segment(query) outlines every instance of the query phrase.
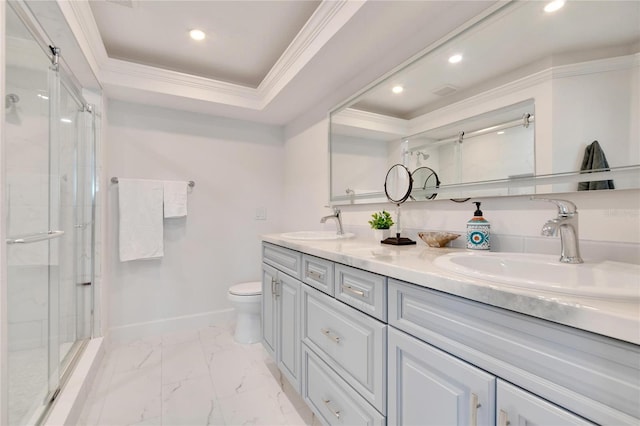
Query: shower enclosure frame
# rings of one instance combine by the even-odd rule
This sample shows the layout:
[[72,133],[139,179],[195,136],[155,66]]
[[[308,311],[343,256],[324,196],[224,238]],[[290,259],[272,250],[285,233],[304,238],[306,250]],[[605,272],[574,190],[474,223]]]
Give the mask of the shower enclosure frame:
[[[95,112],[94,107],[85,101],[79,84],[64,62],[57,59],[54,51],[51,55],[53,68],[57,65],[61,68],[59,82],[83,109],[77,116],[89,119],[78,130],[83,133],[92,133],[90,151],[90,177],[87,190],[91,197],[90,216],[90,234],[89,241],[90,265],[88,273],[91,291],[88,303],[89,323],[85,324],[86,338],[75,342],[73,354],[64,365],[59,362],[50,368],[50,372],[58,377],[57,385],[49,393],[50,400],[38,418],[38,422],[43,420],[55,397],[68,378],[83,349],[94,334],[95,292],[95,270],[96,254],[95,250],[96,234],[96,154],[96,141],[99,137],[96,121],[100,117]],[[9,350],[8,327],[8,294],[7,259],[8,251],[6,243],[0,250],[0,386],[0,424],[8,424],[8,360]],[[7,9],[11,8],[17,15],[43,50],[53,45],[25,3],[21,1],[0,3],[0,18],[3,23],[0,43],[2,54],[0,54],[0,65],[5,71],[7,65],[6,50],[6,29]],[[2,170],[0,181],[0,204],[2,213],[0,235],[5,242],[8,237],[6,200],[7,196],[6,142],[5,125],[0,129],[0,158]],[[53,111],[50,115],[50,133],[56,134],[54,129],[59,125],[60,116]],[[3,97],[7,95],[5,78],[1,80],[0,93]],[[73,276],[77,276],[77,263],[78,255],[74,251]],[[74,199],[73,214],[77,213],[77,198]],[[76,227],[84,225],[78,222],[78,218],[73,218]],[[74,162],[74,171],[78,173],[77,158]],[[77,190],[77,176],[73,176],[74,184]],[[73,248],[77,250],[77,241],[73,241]],[[76,149],[75,155],[79,155]],[[50,140],[49,149],[52,145]],[[75,192],[74,197],[78,196]]]

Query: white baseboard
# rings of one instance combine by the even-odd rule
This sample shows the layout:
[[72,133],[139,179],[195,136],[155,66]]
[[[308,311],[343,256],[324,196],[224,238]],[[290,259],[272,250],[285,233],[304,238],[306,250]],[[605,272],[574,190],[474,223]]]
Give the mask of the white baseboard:
[[124,326],[111,328],[107,331],[112,345],[118,345],[132,341],[169,332],[193,329],[202,328],[212,325],[222,324],[226,324],[233,320],[234,316],[234,309],[230,308],[217,311],[213,311],[192,315],[168,318],[159,320],[132,324]]

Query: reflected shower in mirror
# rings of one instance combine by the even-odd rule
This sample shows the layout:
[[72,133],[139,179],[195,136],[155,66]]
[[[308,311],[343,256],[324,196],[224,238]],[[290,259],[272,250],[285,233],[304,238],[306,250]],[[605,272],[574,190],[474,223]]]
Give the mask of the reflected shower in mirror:
[[407,137],[404,142],[408,144],[408,168],[416,171],[426,167],[434,172],[437,183],[430,185],[431,191],[426,197],[414,197],[414,199],[435,199],[441,184],[449,188],[442,194],[450,197],[460,197],[465,196],[454,189],[457,185],[470,183],[503,180],[510,180],[512,184],[505,188],[492,188],[474,192],[474,196],[495,196],[533,193],[534,188],[530,186],[516,187],[517,180],[532,177],[535,171],[534,134],[534,110],[533,99],[483,114],[465,120]]
[[414,183],[410,197],[413,200],[425,200],[434,199],[437,195],[437,189],[439,188],[440,184],[437,173],[432,169],[428,167],[420,167],[412,172],[412,175]]

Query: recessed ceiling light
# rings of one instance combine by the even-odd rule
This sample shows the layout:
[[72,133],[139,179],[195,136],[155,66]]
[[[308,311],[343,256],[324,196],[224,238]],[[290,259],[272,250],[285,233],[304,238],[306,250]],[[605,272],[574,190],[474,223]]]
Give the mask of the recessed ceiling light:
[[190,37],[194,40],[199,41],[204,40],[206,36],[204,32],[202,30],[196,29],[194,29],[189,32]]
[[455,54],[448,58],[449,63],[453,63],[452,64],[460,62],[462,59],[463,58],[461,54]]
[[403,92],[404,90],[403,86],[397,85],[392,88],[392,92],[395,94],[399,94]]
[[61,118],[60,121],[64,123],[72,123],[72,120],[68,118]]
[[548,13],[554,12],[558,10],[564,6],[565,2],[565,0],[554,0],[549,3],[544,7],[544,11]]

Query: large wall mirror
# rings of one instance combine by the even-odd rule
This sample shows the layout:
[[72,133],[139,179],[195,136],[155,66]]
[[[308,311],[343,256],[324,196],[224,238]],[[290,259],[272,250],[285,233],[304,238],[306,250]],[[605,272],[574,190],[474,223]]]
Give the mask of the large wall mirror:
[[437,176],[428,187],[415,185],[410,199],[417,200],[570,192],[580,190],[640,188],[640,1],[568,1],[556,12],[545,12],[543,2],[514,2],[498,6],[485,17],[459,30],[452,38],[428,49],[424,55],[334,110],[330,114],[330,191],[332,204],[366,203],[386,201],[383,186],[386,172],[392,164],[401,163],[411,171],[426,167]]

